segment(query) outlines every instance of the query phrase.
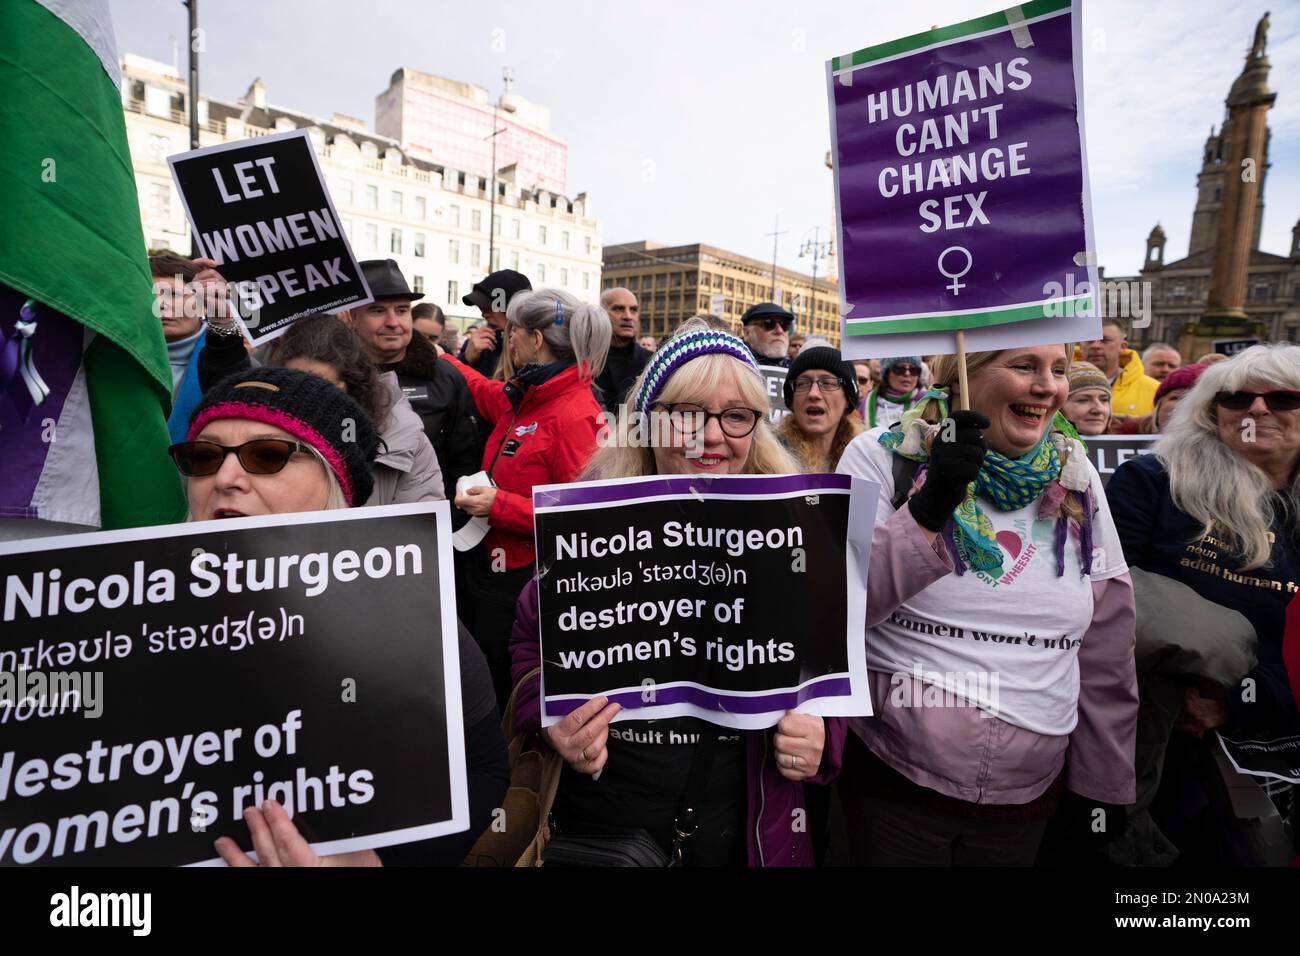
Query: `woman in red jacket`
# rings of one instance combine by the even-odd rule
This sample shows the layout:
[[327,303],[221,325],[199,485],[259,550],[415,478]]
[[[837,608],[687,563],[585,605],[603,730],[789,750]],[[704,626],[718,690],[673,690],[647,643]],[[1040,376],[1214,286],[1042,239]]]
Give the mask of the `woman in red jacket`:
[[488,660],[500,704],[504,705],[511,690],[508,646],[518,595],[533,574],[535,558],[531,493],[534,485],[573,482],[596,449],[596,437],[605,419],[591,392],[591,381],[603,368],[611,337],[611,321],[599,306],[585,304],[566,292],[550,288],[515,294],[508,307],[507,349],[516,372],[509,382],[490,380],[449,355],[444,355],[465,377],[480,414],[495,426],[485,448],[483,467],[493,484],[471,487],[456,495],[454,504],[472,516],[487,518],[489,531],[464,564],[476,606],[457,608],[461,619],[472,632]]

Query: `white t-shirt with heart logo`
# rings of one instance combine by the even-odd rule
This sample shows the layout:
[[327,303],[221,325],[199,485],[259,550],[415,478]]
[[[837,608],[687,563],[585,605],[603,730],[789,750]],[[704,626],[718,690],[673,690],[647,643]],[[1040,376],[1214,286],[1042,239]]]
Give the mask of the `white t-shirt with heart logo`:
[[[1008,723],[1045,735],[1068,735],[1076,726],[1079,679],[1077,651],[1093,619],[1092,583],[1127,573],[1122,547],[1096,470],[1089,462],[1088,469],[1095,510],[1092,527],[1093,553],[1091,576],[1082,576],[1078,535],[1072,527],[1066,542],[1064,576],[1058,576],[1054,541],[1056,519],[1038,519],[1038,502],[1018,511],[1003,512],[982,498],[981,509],[990,520],[1004,558],[1000,575],[967,569],[964,575],[948,574],[902,604],[884,621],[865,632],[868,669],[912,676],[948,692],[942,697],[964,699]],[[855,439],[844,452],[837,471],[875,480],[883,487],[875,523],[884,524],[894,513],[893,453],[878,444],[884,428],[876,428]]]

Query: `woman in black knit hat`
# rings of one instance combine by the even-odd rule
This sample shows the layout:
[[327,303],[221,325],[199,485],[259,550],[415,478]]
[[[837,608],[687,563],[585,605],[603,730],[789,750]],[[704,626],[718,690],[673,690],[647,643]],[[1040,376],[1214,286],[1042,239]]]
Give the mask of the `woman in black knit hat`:
[[851,363],[844,362],[839,351],[826,345],[803,349],[791,365],[784,387],[785,403],[790,412],[780,423],[778,436],[799,462],[803,473],[829,473],[834,471],[845,448],[864,428],[857,411],[858,391],[855,371]]
[[[169,450],[186,481],[191,521],[339,509],[364,503],[371,494],[378,437],[372,421],[349,395],[326,380],[306,372],[284,368],[256,368],[233,374],[209,390],[195,409],[185,440]],[[261,865],[458,865],[500,805],[510,778],[490,676],[481,652],[462,626],[459,636],[462,711],[471,820],[470,830],[426,841],[319,858],[281,806],[273,802],[246,809],[244,816]],[[224,836],[216,841],[217,851],[230,866],[256,865],[232,839]]]
[[[232,375],[211,388],[196,407],[187,434],[187,441],[172,446],[171,454],[186,478],[191,520],[342,508],[365,503],[373,487],[371,468],[378,442],[375,426],[353,399],[324,379],[300,371],[278,368],[258,368]],[[228,452],[238,450],[233,462]]]

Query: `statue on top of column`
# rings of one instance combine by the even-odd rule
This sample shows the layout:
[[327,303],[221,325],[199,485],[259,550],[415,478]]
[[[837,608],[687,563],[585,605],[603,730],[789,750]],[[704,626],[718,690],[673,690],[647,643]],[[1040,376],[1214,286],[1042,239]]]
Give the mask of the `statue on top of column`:
[[1252,58],[1259,58],[1264,56],[1265,52],[1269,22],[1269,12],[1266,12],[1258,23],[1255,31],[1253,47],[1250,54]]

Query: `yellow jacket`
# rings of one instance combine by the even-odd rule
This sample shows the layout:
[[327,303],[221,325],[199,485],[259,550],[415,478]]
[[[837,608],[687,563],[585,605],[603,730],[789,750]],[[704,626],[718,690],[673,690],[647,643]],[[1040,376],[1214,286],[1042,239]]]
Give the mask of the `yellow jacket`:
[[[1119,356],[1119,374],[1112,384],[1111,409],[1114,416],[1137,417],[1146,415],[1153,411],[1155,394],[1160,385],[1159,381],[1146,375],[1139,355],[1133,349],[1125,349]],[[1075,361],[1083,361],[1081,350],[1076,347]]]

